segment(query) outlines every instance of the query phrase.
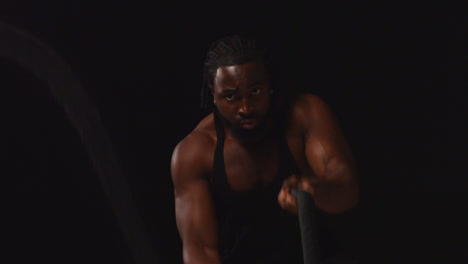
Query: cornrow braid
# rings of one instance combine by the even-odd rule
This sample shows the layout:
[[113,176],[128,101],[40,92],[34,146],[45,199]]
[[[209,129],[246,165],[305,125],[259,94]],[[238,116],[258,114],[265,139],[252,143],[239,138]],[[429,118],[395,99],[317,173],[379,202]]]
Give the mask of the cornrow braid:
[[208,52],[204,63],[203,80],[201,91],[201,109],[208,111],[214,110],[213,98],[209,86],[213,84],[213,80],[217,69],[221,67],[242,64],[259,59],[263,60],[268,69],[267,51],[263,48],[260,48],[256,40],[245,36],[237,35],[231,35],[215,41],[211,46]]

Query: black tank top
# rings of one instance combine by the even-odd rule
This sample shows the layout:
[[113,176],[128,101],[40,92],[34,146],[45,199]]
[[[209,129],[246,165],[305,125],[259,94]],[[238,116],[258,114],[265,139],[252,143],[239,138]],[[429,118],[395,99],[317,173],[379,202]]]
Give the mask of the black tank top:
[[[224,133],[220,119],[215,111],[214,115],[217,138],[217,143],[214,158],[214,165],[211,185],[219,228],[219,250],[221,258],[223,264],[239,263],[296,264],[303,263],[299,223],[297,216],[288,213],[279,206],[277,198],[283,182],[289,175],[299,172],[282,130],[278,129],[279,133],[279,169],[274,181],[266,187],[260,187],[250,192],[240,194],[231,191],[226,177],[223,152],[224,140]],[[280,122],[276,122],[278,128]]]

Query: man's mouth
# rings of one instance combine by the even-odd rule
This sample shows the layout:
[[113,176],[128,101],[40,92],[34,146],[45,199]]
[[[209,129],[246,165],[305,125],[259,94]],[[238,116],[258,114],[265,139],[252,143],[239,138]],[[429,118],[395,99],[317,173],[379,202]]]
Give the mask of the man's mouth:
[[257,123],[257,119],[253,118],[247,118],[249,119],[244,119],[240,120],[240,126],[245,129],[250,129],[254,127]]

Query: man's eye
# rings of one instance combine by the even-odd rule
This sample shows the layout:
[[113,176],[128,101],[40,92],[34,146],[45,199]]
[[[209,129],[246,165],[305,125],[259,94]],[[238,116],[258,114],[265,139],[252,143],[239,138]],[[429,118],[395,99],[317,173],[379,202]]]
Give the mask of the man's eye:
[[224,97],[227,101],[231,101],[235,99],[235,96],[231,94],[227,95],[224,96]]
[[252,94],[257,95],[261,93],[261,89],[257,88],[253,90],[252,93]]

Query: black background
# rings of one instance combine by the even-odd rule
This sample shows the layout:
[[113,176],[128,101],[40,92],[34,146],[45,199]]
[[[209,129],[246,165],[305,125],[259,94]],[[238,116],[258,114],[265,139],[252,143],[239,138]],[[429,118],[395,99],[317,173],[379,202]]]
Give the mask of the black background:
[[[343,216],[330,216],[330,225],[351,253],[365,263],[459,263],[467,248],[462,226],[467,176],[462,173],[462,129],[466,124],[463,106],[462,48],[463,32],[461,12],[455,5],[424,2],[339,2],[323,1],[273,4],[268,2],[234,1],[219,3],[177,2],[171,3],[107,1],[49,1],[1,1],[0,20],[29,32],[56,50],[72,67],[99,108],[126,173],[154,249],[166,263],[179,263],[181,246],[174,220],[174,204],[169,167],[172,150],[179,141],[193,129],[202,116],[199,106],[204,56],[213,40],[231,33],[253,34],[268,40],[282,73],[283,84],[319,95],[328,103],[337,117],[357,159],[362,192],[359,206]],[[7,159],[3,168],[6,217],[2,220],[4,240],[14,263],[87,263],[94,261],[109,263],[131,263],[131,257],[107,198],[80,142],[63,111],[48,94],[46,87],[23,69],[7,61],[1,61],[2,76],[1,85],[2,119],[7,123],[2,132]]]

